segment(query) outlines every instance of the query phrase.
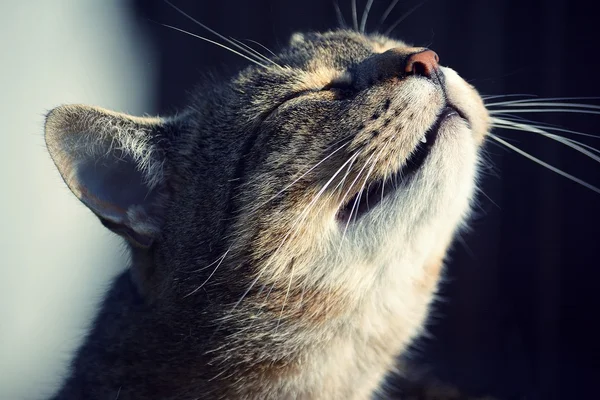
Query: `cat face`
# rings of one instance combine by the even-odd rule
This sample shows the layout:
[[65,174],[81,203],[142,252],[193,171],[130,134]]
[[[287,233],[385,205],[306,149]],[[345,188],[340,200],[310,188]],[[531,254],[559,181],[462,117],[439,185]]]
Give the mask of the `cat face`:
[[444,252],[454,231],[464,218],[474,189],[478,149],[489,127],[489,117],[477,92],[452,70],[440,66],[436,53],[381,36],[342,30],[320,34],[295,34],[287,47],[262,67],[251,66],[225,84],[209,85],[199,90],[189,109],[172,119],[141,119],[82,106],[67,106],[54,109],[48,116],[46,128],[49,149],[67,184],[101,219],[106,226],[129,239],[137,252],[151,252],[155,267],[137,273],[141,286],[150,285],[157,294],[173,290],[180,295],[195,293],[199,282],[173,278],[173,271],[197,269],[221,260],[223,278],[208,276],[213,284],[224,284],[236,279],[241,264],[245,266],[239,290],[257,282],[285,293],[307,287],[353,293],[359,288],[370,291],[376,276],[400,263],[421,263]]
[[435,53],[380,36],[368,36],[349,31],[338,31],[322,34],[296,35],[278,57],[266,69],[254,68],[238,77],[233,83],[241,92],[254,94],[248,104],[258,104],[254,114],[259,115],[256,141],[247,152],[253,158],[260,153],[259,161],[247,163],[244,169],[245,186],[235,207],[239,210],[236,232],[248,232],[237,236],[239,247],[252,248],[253,263],[260,266],[261,279],[273,285],[294,280],[340,290],[339,282],[355,281],[350,287],[357,288],[365,277],[356,271],[372,270],[399,260],[400,243],[415,242],[421,257],[446,247],[449,236],[464,217],[473,192],[478,149],[489,127],[488,115],[477,92],[452,70],[439,66]]

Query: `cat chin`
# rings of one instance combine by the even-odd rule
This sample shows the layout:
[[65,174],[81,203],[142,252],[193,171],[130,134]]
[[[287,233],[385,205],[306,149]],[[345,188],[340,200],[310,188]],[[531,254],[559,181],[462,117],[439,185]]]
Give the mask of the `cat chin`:
[[455,232],[466,220],[475,188],[478,146],[468,123],[460,118],[452,118],[441,125],[437,140],[426,160],[413,178],[344,231],[344,227],[338,227],[333,235],[329,235],[324,262],[314,262],[310,272],[325,277],[321,282],[339,291],[347,291],[355,294],[350,298],[363,299],[360,303],[354,304],[356,329],[368,336],[378,336],[380,327],[389,325],[391,321],[398,321],[398,327],[389,327],[396,342],[390,345],[402,348],[420,329],[439,278],[443,258]]
[[388,244],[399,243],[411,243],[427,252],[427,240],[419,244],[421,232],[442,232],[453,231],[464,222],[469,213],[471,200],[475,191],[478,156],[478,146],[468,123],[460,117],[454,117],[444,122],[440,128],[437,140],[420,169],[415,172],[413,177],[400,185],[391,196],[384,198],[378,206],[370,210],[358,222],[349,225],[346,234],[350,242],[361,248],[365,254],[372,256],[386,248]]

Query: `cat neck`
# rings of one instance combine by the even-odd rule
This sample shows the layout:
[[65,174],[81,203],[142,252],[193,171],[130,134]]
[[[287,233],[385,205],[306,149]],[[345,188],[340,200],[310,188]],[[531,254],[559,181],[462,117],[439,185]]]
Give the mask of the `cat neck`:
[[[303,293],[303,297],[288,294],[286,308],[299,311],[291,321],[279,321],[281,308],[275,299],[284,293],[271,292],[272,300],[277,306],[264,313],[259,308],[240,306],[237,311],[223,318],[223,305],[186,302],[166,303],[148,301],[148,290],[158,292],[163,289],[152,285],[154,268],[148,257],[137,254],[133,258],[136,263],[144,262],[146,274],[132,273],[131,268],[116,279],[95,322],[94,328],[73,363],[73,373],[56,399],[75,399],[83,393],[100,398],[111,398],[119,394],[119,399],[138,398],[184,399],[188,398],[226,398],[244,396],[255,398],[285,398],[293,395],[302,398],[368,398],[381,384],[386,374],[395,367],[396,358],[420,331],[436,288],[451,235],[426,254],[418,250],[399,249],[403,257],[380,267],[385,272],[372,281],[368,292],[361,296],[349,291],[350,297],[336,296],[340,293]],[[138,289],[145,286],[146,294],[142,298]],[[249,303],[256,305],[258,298],[254,296]]]

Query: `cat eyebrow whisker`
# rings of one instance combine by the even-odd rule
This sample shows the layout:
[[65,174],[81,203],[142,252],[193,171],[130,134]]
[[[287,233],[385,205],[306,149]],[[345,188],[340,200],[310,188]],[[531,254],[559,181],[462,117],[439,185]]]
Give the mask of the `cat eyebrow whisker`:
[[351,0],[352,17],[353,23],[353,29],[357,31],[358,31],[359,27],[358,24],[357,11],[356,0]]
[[363,12],[361,20],[360,31],[361,33],[365,34],[365,32],[368,16],[373,3],[373,0],[368,0],[368,1]]
[[377,29],[377,31],[379,31],[389,15],[394,9],[399,1],[400,0],[393,0],[388,7],[384,12],[380,19]]
[[270,49],[264,45],[259,42],[255,40],[249,39],[244,39],[247,41],[255,44],[261,47],[271,54],[275,57],[277,57],[279,56]]
[[[178,12],[184,16],[204,29],[215,35],[241,50],[241,51],[246,52],[248,56],[252,56],[252,53],[249,53],[248,50],[221,34],[210,28],[193,17],[172,3],[168,0],[162,0],[167,4]],[[232,48],[230,50],[235,52]],[[221,47],[226,47],[225,45]]]
[[338,0],[333,0],[333,4],[335,9],[337,20],[340,27],[340,28],[347,29],[348,26],[341,11]]
[[424,0],[414,6],[405,13],[398,19],[386,30],[385,35],[388,36],[392,33],[399,24],[407,18],[414,12],[428,1],[429,0]]
[[496,135],[488,132],[489,137],[509,149],[514,151],[519,154],[533,161],[546,168],[591,190],[595,192],[600,194],[600,188],[594,186],[572,175],[537,158],[502,139]]
[[284,68],[283,67],[274,61],[267,57],[248,45],[247,45],[239,40],[235,39],[236,38],[231,38],[231,39],[245,48],[247,48],[249,52],[250,52],[256,56],[260,60],[262,60],[270,63],[280,68]]
[[205,41],[223,48],[246,59],[251,62],[255,64],[264,68],[268,68],[267,66],[246,55],[239,52],[229,47],[218,42],[212,40],[179,28],[166,24],[160,23],[160,25],[186,34],[191,36]]

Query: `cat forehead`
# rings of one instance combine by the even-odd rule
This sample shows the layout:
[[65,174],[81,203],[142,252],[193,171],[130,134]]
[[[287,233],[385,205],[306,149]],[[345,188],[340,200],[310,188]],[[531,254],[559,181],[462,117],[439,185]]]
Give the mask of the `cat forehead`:
[[370,48],[375,51],[382,52],[394,47],[407,45],[402,41],[398,40],[379,34],[363,34],[354,30],[341,30],[322,32],[297,32],[292,35],[290,41],[290,46],[300,46],[308,44],[316,46],[325,45],[329,46],[336,45],[342,48],[363,47]]
[[302,75],[301,86],[306,86],[307,89],[324,85],[339,77],[342,72],[347,68],[374,54],[383,53],[391,49],[401,47],[410,47],[405,42],[377,34],[366,35],[355,31],[340,30],[321,33],[294,33],[290,40],[290,52],[284,52],[281,61],[292,65],[297,68]]
[[341,30],[322,33],[297,33],[293,34],[290,40],[290,52],[284,52],[283,57],[284,62],[288,58],[299,58],[310,64],[321,63],[330,63],[330,64],[358,61],[366,56],[378,53],[382,53],[393,48],[400,47],[406,47],[407,43],[377,34],[371,34],[367,35],[355,31]]

